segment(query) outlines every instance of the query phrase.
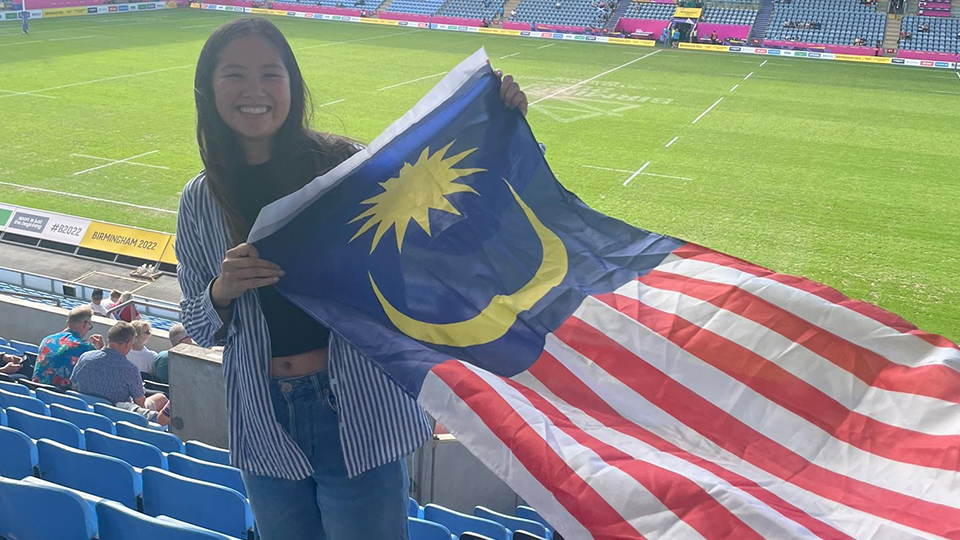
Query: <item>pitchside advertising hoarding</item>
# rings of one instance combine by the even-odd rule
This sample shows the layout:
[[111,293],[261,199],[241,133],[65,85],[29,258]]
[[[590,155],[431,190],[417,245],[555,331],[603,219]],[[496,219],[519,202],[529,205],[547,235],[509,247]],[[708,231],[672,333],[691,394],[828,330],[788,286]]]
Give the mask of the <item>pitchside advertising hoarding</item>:
[[28,13],[30,19],[43,18],[53,18],[114,13],[164,9],[175,9],[177,5],[175,0],[168,0],[164,2],[149,2],[125,4],[97,5],[79,6],[38,10],[16,11],[0,11],[0,22],[11,22],[18,21],[22,13]]
[[17,207],[0,203],[0,231],[95,250],[173,264],[177,264],[174,248],[175,243],[174,235],[159,232],[95,221],[22,207]]

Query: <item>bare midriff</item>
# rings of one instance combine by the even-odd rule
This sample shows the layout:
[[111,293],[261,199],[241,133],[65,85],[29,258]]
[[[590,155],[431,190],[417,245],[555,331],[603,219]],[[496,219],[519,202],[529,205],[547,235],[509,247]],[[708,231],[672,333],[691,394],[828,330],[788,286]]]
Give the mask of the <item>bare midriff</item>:
[[273,358],[271,362],[271,376],[275,378],[286,378],[302,376],[317,372],[325,371],[328,366],[328,349],[317,349],[293,355]]

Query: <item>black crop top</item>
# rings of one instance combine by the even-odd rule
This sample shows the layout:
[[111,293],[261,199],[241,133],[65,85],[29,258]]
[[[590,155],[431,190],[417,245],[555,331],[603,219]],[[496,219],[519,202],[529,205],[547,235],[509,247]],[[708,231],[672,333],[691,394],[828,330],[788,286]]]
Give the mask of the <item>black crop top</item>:
[[[262,312],[266,320],[271,341],[272,356],[276,358],[326,348],[328,344],[330,330],[280,294],[273,285],[257,289]],[[252,225],[261,209],[285,194],[272,179],[273,164],[269,161],[263,164],[242,167],[239,174],[238,190],[236,202],[241,215],[248,224]]]

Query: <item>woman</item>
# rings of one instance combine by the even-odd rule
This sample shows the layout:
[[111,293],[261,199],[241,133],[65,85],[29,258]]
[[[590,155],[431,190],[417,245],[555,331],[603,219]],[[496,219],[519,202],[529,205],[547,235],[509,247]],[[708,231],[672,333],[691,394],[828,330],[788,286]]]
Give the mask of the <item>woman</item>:
[[[423,411],[365,357],[271,288],[284,274],[279,265],[260,259],[255,247],[244,242],[261,207],[294,191],[358,151],[358,145],[342,137],[310,131],[310,96],[290,46],[274,24],[260,18],[242,18],[223,25],[211,35],[200,54],[195,79],[198,142],[205,170],[184,188],[178,219],[177,244],[183,325],[200,346],[222,345],[230,424],[231,462],[240,468],[261,536],[265,540],[405,540],[408,484],[405,458],[429,438],[430,428]],[[527,99],[510,76],[502,78],[501,97],[507,106],[526,112]]]
[[122,293],[117,303],[117,306],[127,304],[118,311],[113,312],[115,319],[122,320],[131,323],[136,320],[139,320],[141,317],[134,303],[126,304],[133,299],[132,293],[128,291]]
[[146,374],[150,378],[154,373],[154,361],[156,357],[156,353],[145,346],[151,335],[151,324],[147,321],[141,320],[137,320],[131,323],[136,333],[133,346],[130,352],[126,355],[127,359],[136,366],[142,374]]

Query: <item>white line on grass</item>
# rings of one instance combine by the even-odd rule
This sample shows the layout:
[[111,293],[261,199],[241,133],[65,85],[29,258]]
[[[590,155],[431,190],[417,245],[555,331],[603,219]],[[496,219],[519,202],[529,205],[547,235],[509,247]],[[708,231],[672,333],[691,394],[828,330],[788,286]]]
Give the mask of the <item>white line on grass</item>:
[[[582,165],[582,167],[587,168],[601,170],[624,173],[633,173],[634,171],[625,170],[606,167],[587,165]],[[691,178],[667,175],[643,172],[639,174],[645,176],[650,176],[692,181]]]
[[672,140],[665,145],[665,148],[668,148],[674,144],[679,138],[679,136],[675,136]]
[[542,49],[554,46],[557,43],[553,43],[545,45],[536,48],[541,49]]
[[27,41],[11,43],[4,44],[0,45],[0,47],[6,47],[10,46],[28,44],[41,42],[43,40],[33,40],[31,41]]
[[35,191],[88,200],[142,209],[171,214],[176,214],[176,211],[134,204],[115,200],[105,199],[66,192],[35,187],[0,181],[0,185],[4,185],[24,190]]
[[441,76],[447,73],[446,71],[435,74],[403,82],[392,85],[378,89],[378,91],[381,91],[397,87],[404,85],[413,83]]
[[346,100],[346,98],[342,98],[344,99],[341,99],[329,102],[319,105],[320,108],[336,104],[342,102]]
[[511,54],[499,57],[499,59],[503,59],[519,55],[520,53],[521,52],[516,52]]
[[769,60],[764,60],[760,65],[759,67],[763,67],[767,62]]
[[566,88],[560,90],[530,103],[531,106],[546,100],[590,82],[608,74],[614,72],[662,51],[664,49],[659,49],[640,57],[639,57],[590,78],[586,79]]
[[631,180],[641,173],[642,173],[645,168],[650,164],[650,161],[648,161],[628,178],[627,179],[623,184],[623,186],[627,186]]
[[323,47],[359,42],[390,37],[395,36],[419,32],[422,30],[418,29],[417,30],[413,30],[401,32],[394,32],[387,34],[349,40],[339,41],[308,46],[294,49],[296,51],[300,51]]
[[941,94],[960,95],[960,92],[943,91],[937,90],[933,90],[932,92]]
[[100,169],[121,163],[123,163],[154,168],[169,169],[168,167],[157,166],[130,162],[134,159],[159,152],[159,150],[154,150],[119,160],[115,160],[108,158],[104,158],[75,154],[70,154],[73,156],[77,156],[96,159],[107,160],[111,162],[105,164],[80,171],[73,173],[74,176],[82,174]]
[[721,97],[712,105],[706,110],[697,117],[691,124],[695,124],[715,107],[724,99]]
[[739,86],[739,84],[735,84],[730,90],[731,93],[735,91]]
[[46,40],[51,42],[58,41],[76,40],[81,39],[87,39],[97,37],[95,36],[90,35],[86,36],[71,37],[61,38],[56,38]]
[[957,74],[958,78],[960,78],[960,72],[955,73]]
[[582,167],[587,168],[617,172],[626,173],[633,173],[633,171],[612,168],[599,166],[586,165],[582,165]]
[[743,80],[746,80],[750,78],[754,73],[755,72],[750,72],[749,74],[745,76]]
[[688,181],[692,181],[691,178],[675,176],[659,174],[651,173],[647,173],[645,172],[641,175],[675,179]]
[[[186,65],[147,71],[98,79],[73,83],[25,92],[26,94],[30,94],[49,91],[102,82],[133,77],[168,71],[195,67],[194,63]],[[13,96],[14,94],[0,95],[0,99]]]
[[0,90],[0,92],[9,95],[28,95],[45,98],[52,99],[57,99],[57,97],[34,93],[35,92],[17,92],[5,90]]

